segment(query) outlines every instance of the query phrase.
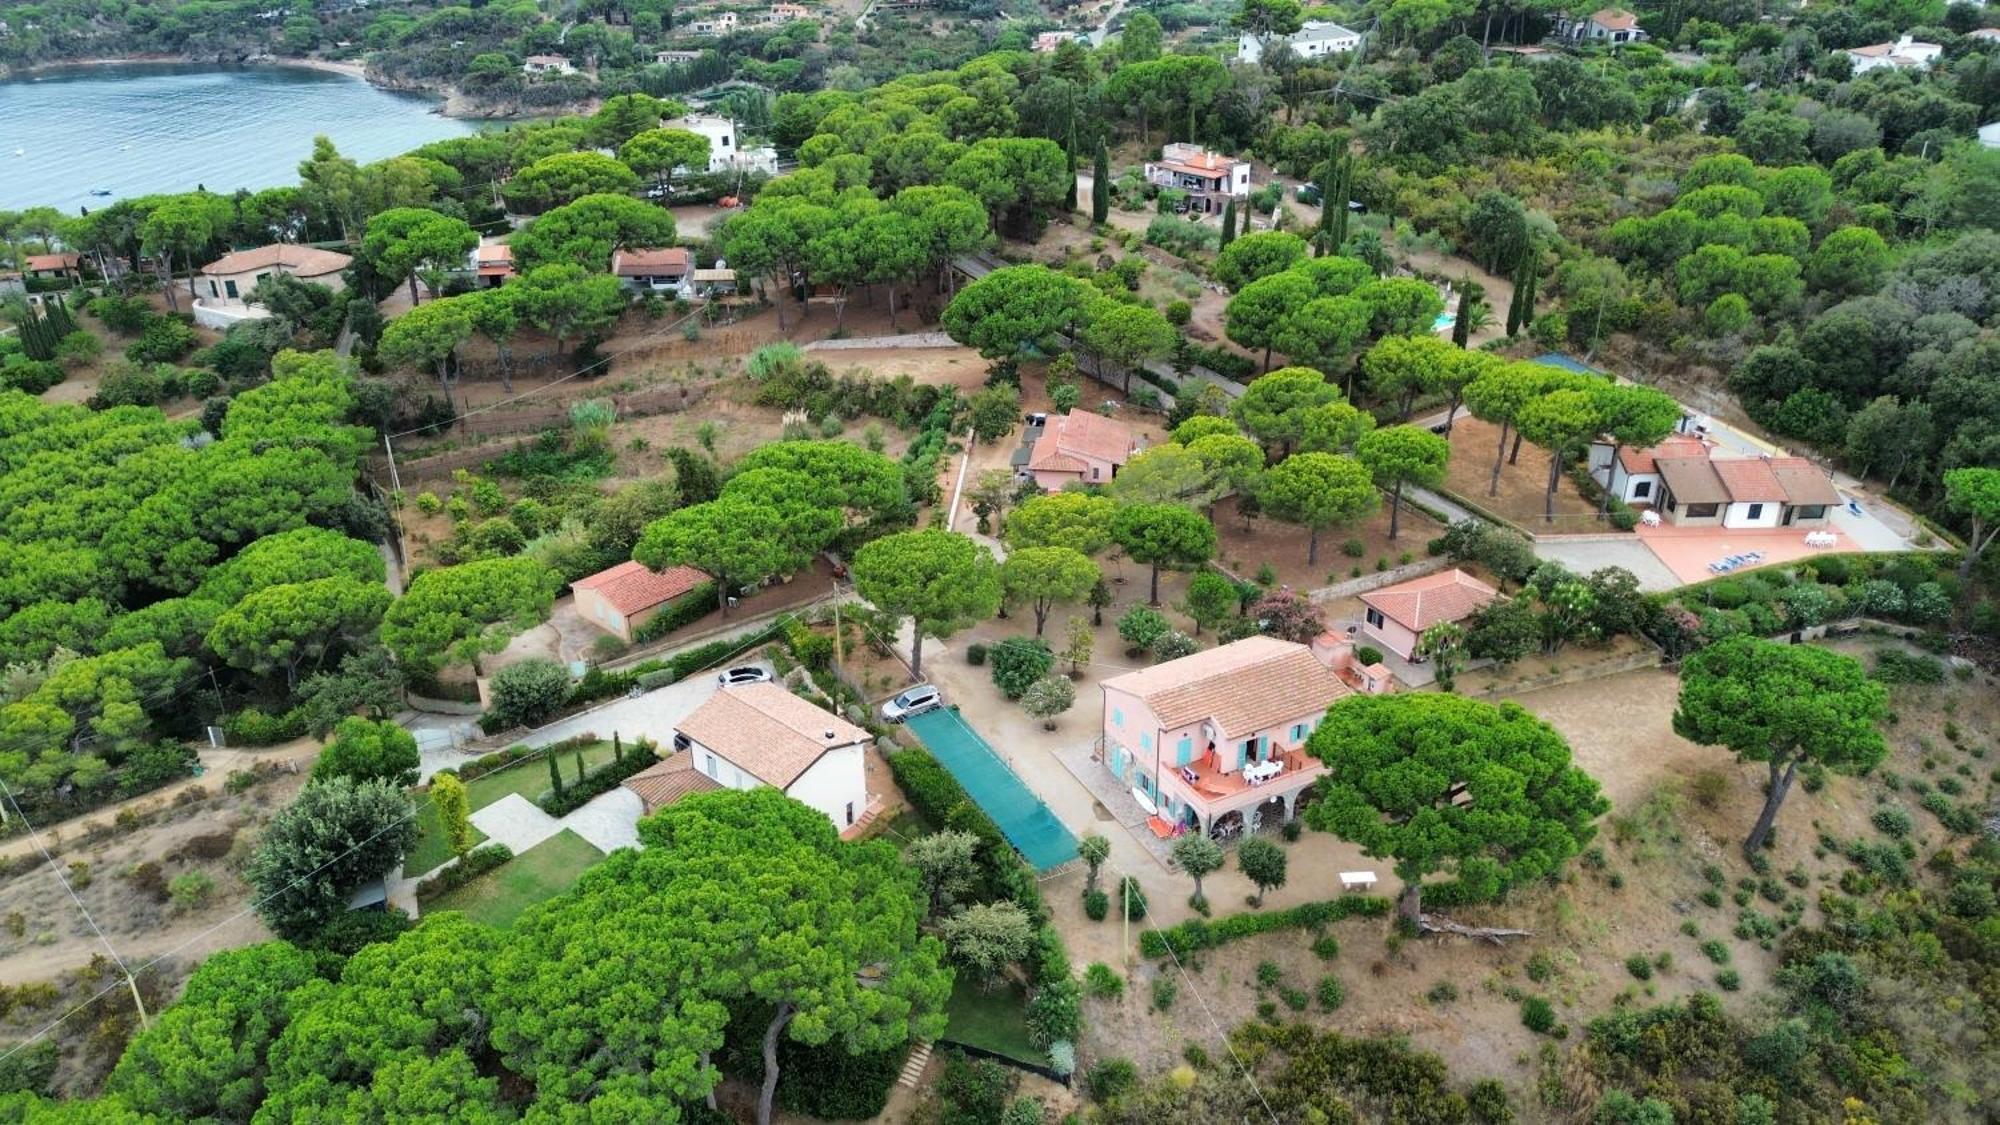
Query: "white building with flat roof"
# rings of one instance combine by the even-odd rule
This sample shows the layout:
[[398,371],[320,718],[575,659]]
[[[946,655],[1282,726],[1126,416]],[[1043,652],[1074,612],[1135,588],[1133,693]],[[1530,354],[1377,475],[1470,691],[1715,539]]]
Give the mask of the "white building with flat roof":
[[[1298,31],[1288,36],[1273,37],[1288,44],[1293,53],[1304,59],[1319,58],[1354,50],[1360,45],[1361,37],[1359,33],[1331,21],[1306,21]],[[1237,61],[1254,64],[1261,60],[1265,43],[1257,36],[1246,33],[1239,36]]]

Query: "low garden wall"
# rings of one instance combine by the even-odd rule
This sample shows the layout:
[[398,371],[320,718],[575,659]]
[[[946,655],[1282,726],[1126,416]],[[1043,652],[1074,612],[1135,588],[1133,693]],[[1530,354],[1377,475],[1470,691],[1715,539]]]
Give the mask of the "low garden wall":
[[1454,565],[1446,558],[1441,556],[1424,558],[1402,566],[1308,591],[1305,595],[1314,605],[1361,594],[1447,569]]
[[1662,662],[1662,653],[1644,638],[1638,638],[1646,645],[1642,650],[1622,657],[1613,657],[1600,661],[1507,683],[1493,683],[1474,695],[1480,698],[1491,698],[1602,678],[1630,671],[1659,666]]

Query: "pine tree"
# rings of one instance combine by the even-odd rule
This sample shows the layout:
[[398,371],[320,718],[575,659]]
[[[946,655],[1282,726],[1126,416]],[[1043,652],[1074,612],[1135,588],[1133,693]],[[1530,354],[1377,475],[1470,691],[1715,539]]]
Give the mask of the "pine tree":
[[1222,222],[1222,229],[1218,249],[1226,246],[1235,239],[1237,231],[1237,213],[1235,200],[1231,198],[1226,204]]
[[1100,225],[1107,222],[1110,203],[1110,173],[1108,149],[1104,142],[1100,141],[1096,154],[1093,173],[1092,216],[1093,223]]

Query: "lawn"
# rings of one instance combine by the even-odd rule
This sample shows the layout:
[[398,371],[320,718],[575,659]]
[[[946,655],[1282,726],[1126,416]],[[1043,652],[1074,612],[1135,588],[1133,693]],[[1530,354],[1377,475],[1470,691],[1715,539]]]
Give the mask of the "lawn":
[[[465,779],[469,812],[475,812],[511,793],[517,793],[532,802],[551,787],[546,757],[536,756],[478,777]],[[405,860],[404,872],[412,876],[428,872],[451,858],[451,852],[435,810],[426,797],[421,797],[416,817],[418,841]],[[588,770],[610,761],[613,749],[609,741],[598,741],[580,748]],[[566,781],[576,777],[576,750],[561,754],[561,770]],[[475,846],[486,838],[474,828]]]
[[978,984],[960,978],[947,1006],[948,1024],[944,1038],[950,1041],[982,1049],[1037,1066],[1048,1066],[1047,1056],[1029,1038],[1025,1015],[1026,994],[1022,986],[1011,982],[990,992],[982,990]]
[[508,926],[531,906],[569,889],[586,869],[605,857],[597,848],[572,831],[565,830],[492,871],[462,886],[429,901],[423,912],[456,910],[477,921],[500,927]]

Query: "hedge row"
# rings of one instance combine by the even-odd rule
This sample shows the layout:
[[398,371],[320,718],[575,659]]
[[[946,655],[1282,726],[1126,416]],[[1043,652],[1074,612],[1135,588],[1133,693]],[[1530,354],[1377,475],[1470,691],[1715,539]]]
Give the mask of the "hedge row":
[[295,708],[280,715],[272,715],[255,708],[247,708],[225,716],[219,722],[230,745],[249,747],[273,745],[302,737],[307,733],[307,725],[301,711]]
[[577,706],[625,694],[635,687],[646,690],[675,683],[726,659],[776,638],[783,631],[774,624],[752,634],[712,642],[667,658],[648,659],[625,671],[612,671],[593,665],[571,691],[568,705]]
[[511,860],[514,856],[510,848],[501,843],[492,843],[474,849],[439,871],[436,875],[420,881],[416,889],[416,896],[420,902],[455,889]]
[[701,619],[717,606],[717,592],[713,580],[700,584],[641,626],[634,634],[635,642],[643,644],[663,637],[676,630]]
[[549,816],[560,817],[580,807],[592,799],[615,788],[627,778],[660,761],[655,744],[640,738],[625,748],[622,755],[586,773],[581,781],[566,781],[560,790],[551,790],[541,797],[538,804]]
[[1015,901],[1038,925],[1047,920],[1047,910],[1033,871],[1012,846],[990,816],[973,801],[958,782],[926,749],[903,749],[887,754],[892,773],[905,796],[934,826],[974,834],[983,843],[980,853],[987,880],[982,898]]
[[1141,933],[1141,952],[1146,957],[1162,957],[1172,953],[1177,956],[1212,948],[1246,937],[1292,928],[1320,929],[1333,922],[1352,916],[1378,917],[1387,913],[1391,905],[1389,899],[1373,896],[1349,895],[1338,899],[1306,903],[1289,910],[1235,914],[1212,922],[1197,918],[1164,930],[1146,930]]

